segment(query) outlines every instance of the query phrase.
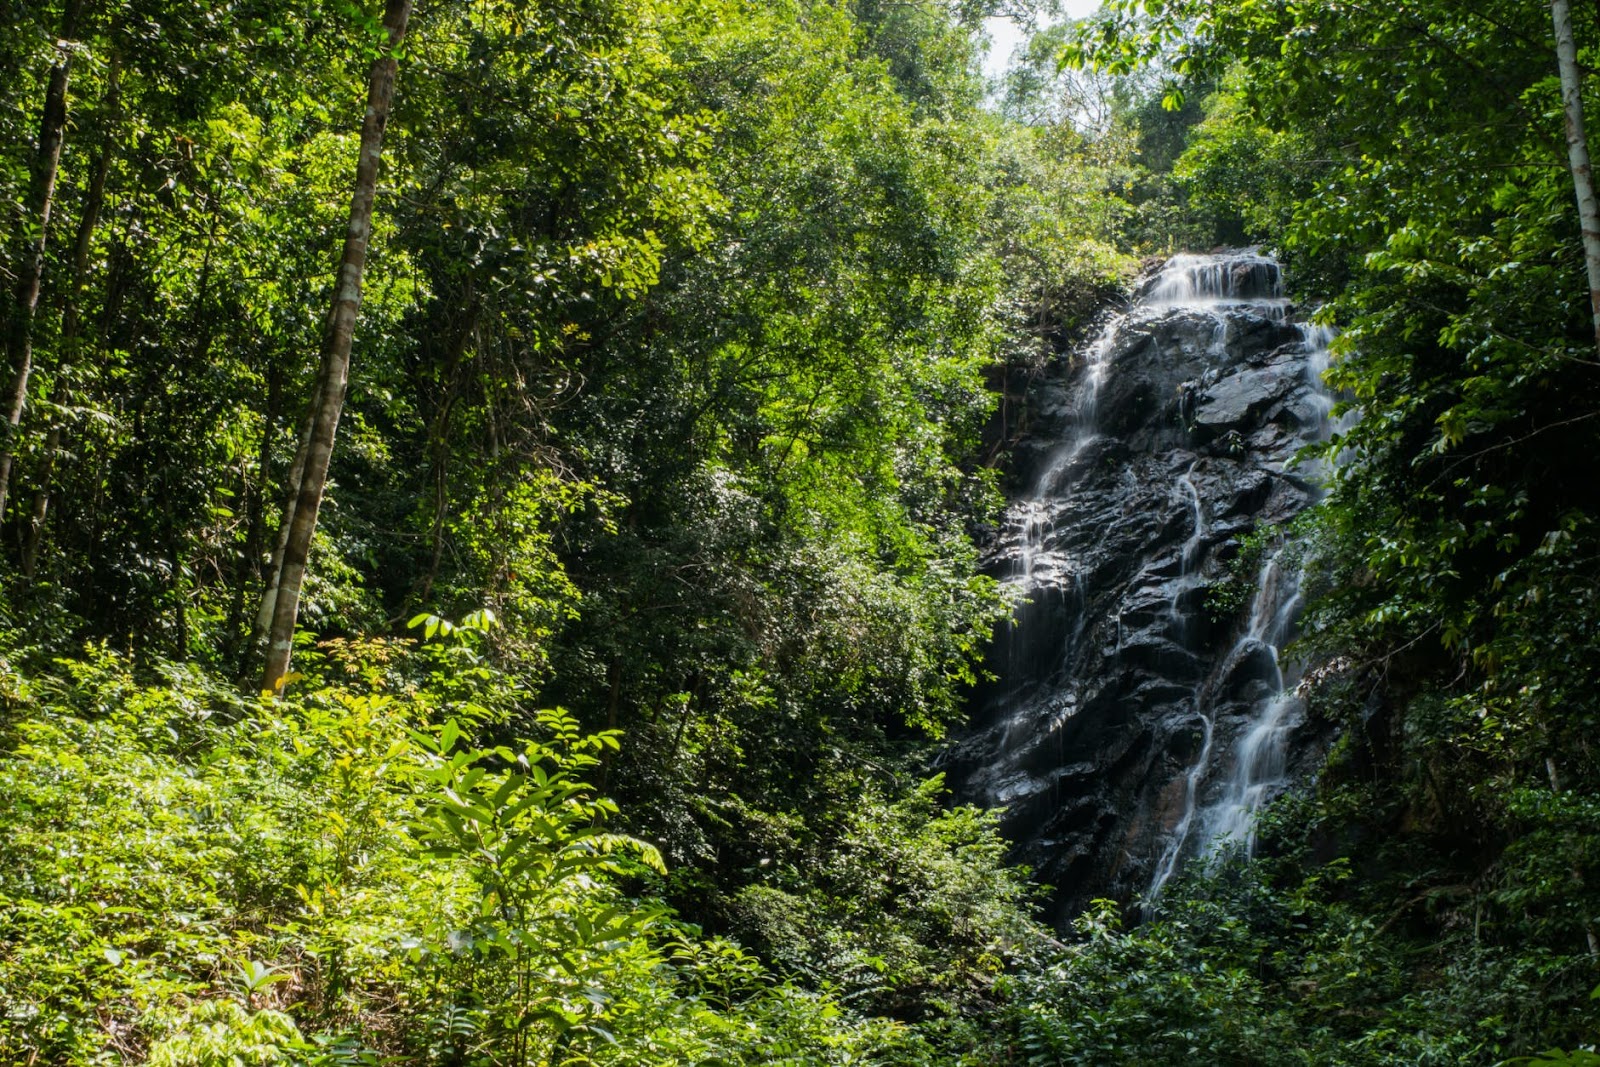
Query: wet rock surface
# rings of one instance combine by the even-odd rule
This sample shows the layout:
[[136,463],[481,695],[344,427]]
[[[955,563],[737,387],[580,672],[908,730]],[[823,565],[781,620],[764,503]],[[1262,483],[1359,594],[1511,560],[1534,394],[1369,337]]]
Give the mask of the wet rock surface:
[[[1056,919],[1066,923],[1094,896],[1132,899],[1160,887],[1162,868],[1203,850],[1211,827],[1244,817],[1224,809],[1235,764],[1284,682],[1265,623],[1257,635],[1247,612],[1270,610],[1284,627],[1292,623],[1294,591],[1257,590],[1257,605],[1218,620],[1207,599],[1251,530],[1285,522],[1316,499],[1314,481],[1289,463],[1297,450],[1326,431],[1327,400],[1318,378],[1327,335],[1295,322],[1273,261],[1249,252],[1207,257],[1179,257],[1139,287],[1133,307],[1032,397],[1031,434],[1012,453],[1017,483],[1026,487],[988,549],[989,567],[1028,597],[993,642],[988,667],[998,678],[975,695],[974,728],[948,752],[944,767],[961,800],[1003,809],[1003,828],[1040,881],[1055,888]],[[1281,779],[1309,766],[1314,756],[1292,740],[1305,715],[1285,702],[1273,727],[1290,743]]]

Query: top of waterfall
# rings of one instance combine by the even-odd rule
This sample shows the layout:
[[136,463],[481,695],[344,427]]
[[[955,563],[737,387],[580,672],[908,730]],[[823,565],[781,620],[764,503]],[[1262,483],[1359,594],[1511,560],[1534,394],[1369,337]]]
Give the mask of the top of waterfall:
[[1176,307],[1222,303],[1279,304],[1285,302],[1281,269],[1276,260],[1252,248],[1208,254],[1180,254],[1172,256],[1140,290],[1139,304],[1149,307]]

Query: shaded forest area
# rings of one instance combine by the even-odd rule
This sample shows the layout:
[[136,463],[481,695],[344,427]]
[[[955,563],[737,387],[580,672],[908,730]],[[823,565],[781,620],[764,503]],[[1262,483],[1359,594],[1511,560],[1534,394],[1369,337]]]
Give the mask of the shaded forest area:
[[[9,376],[0,497],[0,1063],[637,1064],[1497,1063],[1564,1046],[1542,1062],[1595,1063],[1600,775],[1589,741],[1597,712],[1596,347],[1550,6],[1533,0],[1116,2],[1097,18],[1043,29],[992,96],[978,71],[980,20],[1048,12],[886,1],[350,2],[0,3],[0,170]],[[1107,901],[1066,932],[1046,930],[989,814],[951,805],[931,767],[1010,605],[978,555],[1003,498],[1005,445],[1027,426],[1026,382],[1062,360],[1150,254],[1259,240],[1281,252],[1299,298],[1343,331],[1330,379],[1361,419],[1327,449],[1341,460],[1314,525],[1322,589],[1302,646],[1320,665],[1312,707],[1342,734],[1324,774],[1267,813],[1260,854],[1180,878],[1150,917]],[[1600,31],[1593,6],[1572,13],[1584,101]]]

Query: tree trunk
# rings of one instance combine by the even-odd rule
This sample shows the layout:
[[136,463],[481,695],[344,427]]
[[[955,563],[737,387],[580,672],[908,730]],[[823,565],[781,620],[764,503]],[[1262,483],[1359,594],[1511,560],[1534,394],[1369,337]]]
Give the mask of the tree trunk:
[[[1589,920],[1585,920],[1583,924],[1588,951],[1591,957],[1600,957],[1600,934]],[[1553,757],[1546,757],[1545,766],[1552,793],[1557,794],[1563,792],[1557,765]],[[1581,890],[1584,886],[1585,882],[1581,869],[1575,864],[1569,869],[1574,882]]]
[[31,185],[27,217],[38,230],[31,235],[19,272],[15,306],[8,345],[13,374],[7,402],[3,444],[0,448],[0,519],[3,519],[8,497],[18,429],[24,411],[32,364],[33,325],[39,298],[48,231],[65,129],[67,94],[72,53],[67,46],[76,33],[81,0],[70,0],[64,13],[57,58],[48,80]]
[[282,362],[274,361],[268,366],[266,407],[257,459],[257,475],[253,482],[246,474],[242,488],[246,517],[246,533],[244,545],[236,555],[232,576],[233,589],[227,625],[227,657],[235,662],[235,677],[242,684],[254,665],[261,629],[255,629],[248,635],[241,632],[248,589],[262,578],[261,558],[273,457],[273,436],[281,402]]
[[20,563],[21,575],[30,581],[35,577],[50,501],[49,484],[52,477],[55,460],[61,448],[62,430],[60,424],[56,423],[49,428],[44,445],[42,459],[37,473],[39,485],[30,512]]
[[327,368],[322,366],[312,386],[313,401],[304,418],[296,437],[296,449],[285,482],[287,489],[282,518],[275,536],[273,550],[267,566],[261,602],[247,647],[250,657],[259,654],[273,624],[284,556],[299,501],[299,489],[303,480],[312,429],[317,420],[323,395],[323,384]]
[[85,283],[94,235],[104,205],[106,184],[116,151],[116,134],[120,117],[120,56],[113,55],[110,62],[106,89],[102,104],[103,121],[101,149],[95,165],[74,241],[71,279],[63,306],[63,352],[70,357],[73,353],[80,331],[81,310],[77,299]]
[[[62,305],[60,363],[68,366],[76,359],[81,331],[81,298],[85,282],[93,238],[104,205],[105,189],[116,146],[115,137],[120,101],[120,56],[112,55],[103,105],[104,117],[103,143],[85,199],[74,244],[71,277]],[[51,497],[51,480],[64,433],[59,418],[48,431],[42,463],[37,475],[35,493],[22,556],[22,574],[31,579],[35,573]]]
[[1597,353],[1600,353],[1600,205],[1596,198],[1584,126],[1581,76],[1578,66],[1569,0],[1552,0],[1551,5],[1554,24],[1569,160],[1579,212]]
[[290,485],[291,499],[286,508],[282,548],[270,596],[272,600],[262,690],[276,693],[287,674],[301,589],[347,384],[353,331],[360,307],[362,278],[369,241],[383,135],[389,117],[397,71],[396,52],[404,36],[412,0],[387,0],[383,22],[388,45],[371,67],[366,111],[361,133],[359,158],[346,238],[322,345],[319,380],[303,449],[304,463],[297,480]]

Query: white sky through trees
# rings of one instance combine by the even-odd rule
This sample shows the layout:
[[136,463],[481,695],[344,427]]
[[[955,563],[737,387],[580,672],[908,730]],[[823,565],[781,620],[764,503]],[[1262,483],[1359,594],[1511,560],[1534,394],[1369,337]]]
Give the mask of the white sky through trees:
[[[990,18],[985,20],[985,29],[991,40],[991,44],[983,65],[985,75],[991,79],[1000,77],[1009,65],[1014,51],[1023,41],[1023,31],[1017,23],[1007,18]],[[1062,0],[1061,7],[1063,17],[1074,19],[1085,17],[1099,8],[1102,0]]]

